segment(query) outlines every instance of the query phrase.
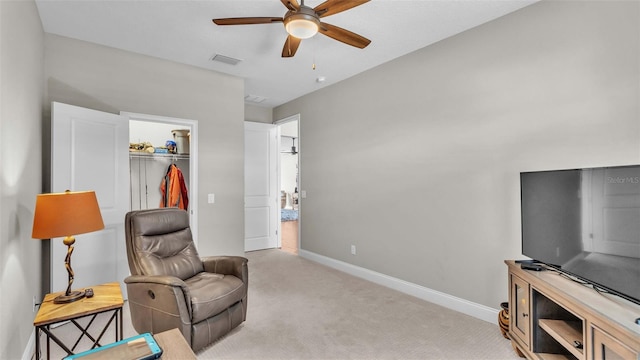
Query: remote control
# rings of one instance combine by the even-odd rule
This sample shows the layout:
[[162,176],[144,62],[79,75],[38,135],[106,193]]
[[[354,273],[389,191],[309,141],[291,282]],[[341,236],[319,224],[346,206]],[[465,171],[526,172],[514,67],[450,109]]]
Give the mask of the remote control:
[[521,268],[527,270],[540,271],[544,270],[544,267],[540,265],[536,264],[533,264],[521,263]]

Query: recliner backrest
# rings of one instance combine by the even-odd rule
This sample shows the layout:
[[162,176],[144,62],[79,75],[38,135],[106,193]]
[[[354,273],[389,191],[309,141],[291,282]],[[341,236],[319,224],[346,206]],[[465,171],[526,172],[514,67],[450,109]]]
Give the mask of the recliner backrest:
[[194,245],[187,212],[177,208],[161,208],[156,209],[132,211],[126,214],[125,219],[126,245],[130,270],[132,275],[168,275],[177,277],[183,280],[187,279],[204,270],[203,264]]

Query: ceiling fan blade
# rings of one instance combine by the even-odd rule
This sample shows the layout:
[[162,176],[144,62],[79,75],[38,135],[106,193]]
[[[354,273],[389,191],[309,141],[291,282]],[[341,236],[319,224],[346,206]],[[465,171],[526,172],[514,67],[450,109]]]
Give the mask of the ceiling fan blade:
[[342,28],[329,24],[325,23],[321,23],[319,28],[319,32],[327,36],[344,43],[358,48],[364,48],[370,44],[370,40],[362,36]]
[[363,4],[371,0],[328,0],[323,3],[315,7],[314,10],[318,15],[320,17],[324,17],[336,14],[350,9]]
[[300,5],[297,0],[281,0],[281,1],[284,5],[286,7],[290,10],[295,11],[299,10],[300,6]]
[[283,17],[243,17],[241,18],[229,18],[213,19],[213,22],[218,25],[237,25],[258,24],[266,24],[270,23],[283,22]]
[[286,40],[283,49],[282,53],[282,57],[293,57],[295,54],[300,44],[301,41],[302,40],[293,36],[289,35]]

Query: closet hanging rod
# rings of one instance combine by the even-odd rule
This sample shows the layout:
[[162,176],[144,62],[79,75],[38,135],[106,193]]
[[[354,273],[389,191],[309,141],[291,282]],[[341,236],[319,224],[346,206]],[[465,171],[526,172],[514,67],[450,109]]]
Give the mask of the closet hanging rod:
[[181,154],[159,153],[134,153],[130,152],[129,155],[130,158],[154,158],[171,159],[176,160],[189,159],[189,155],[187,154]]

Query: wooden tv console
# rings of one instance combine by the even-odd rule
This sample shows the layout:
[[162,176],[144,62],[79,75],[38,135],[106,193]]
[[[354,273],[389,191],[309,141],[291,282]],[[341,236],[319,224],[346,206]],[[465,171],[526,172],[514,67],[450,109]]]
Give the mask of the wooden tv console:
[[640,325],[635,322],[640,316],[640,306],[615,296],[599,293],[590,287],[571,280],[552,270],[535,271],[522,269],[520,265],[511,260],[507,260],[509,283],[509,336],[515,349],[530,359],[562,359],[599,360],[626,359],[640,360]]

